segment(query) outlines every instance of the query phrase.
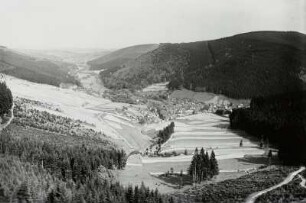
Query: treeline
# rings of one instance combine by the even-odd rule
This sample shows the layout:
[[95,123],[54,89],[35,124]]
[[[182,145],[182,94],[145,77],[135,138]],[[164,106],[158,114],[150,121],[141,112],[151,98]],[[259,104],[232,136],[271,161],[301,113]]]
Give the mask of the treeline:
[[249,108],[239,109],[234,110],[230,116],[230,124],[233,129],[241,129],[246,131],[250,134],[259,138],[269,139],[270,142],[279,148],[279,158],[288,164],[295,164],[306,163],[306,127],[306,91],[297,91],[299,92],[294,92],[266,97],[261,97],[253,98]]
[[158,145],[160,145],[166,142],[174,132],[174,128],[175,126],[174,122],[171,122],[169,125],[162,130],[159,131],[157,135],[158,139]]
[[202,147],[199,154],[198,149],[199,148],[196,148],[190,165],[188,169],[188,174],[193,177],[193,181],[196,182],[201,182],[208,179],[212,178],[214,176],[219,174],[219,170],[218,163],[216,159],[215,154],[213,150],[212,151],[210,157],[207,151],[205,152],[203,148]]
[[70,180],[64,181],[49,173],[44,169],[35,165],[33,165],[27,162],[23,162],[17,157],[6,155],[0,155],[0,202],[13,202],[11,203],[27,202],[42,203],[40,202],[53,203],[82,203],[86,202],[95,203],[105,203],[103,202],[111,203],[116,202],[120,203],[139,202],[153,202],[151,203],[167,202],[167,198],[161,196],[159,192],[151,190],[143,185],[140,187],[130,188],[124,188],[118,183],[113,183],[107,180],[102,179],[98,173],[94,173],[87,179],[85,183],[76,183]]
[[13,99],[12,94],[10,90],[7,86],[5,82],[0,82],[0,115],[2,115],[6,113],[8,113],[11,108],[13,104]]
[[[125,196],[128,203],[136,203],[153,202],[163,202],[163,198],[164,199],[159,193],[157,189],[155,191],[151,190],[147,187],[146,188],[143,182],[142,183],[140,187],[138,186],[132,187],[134,186],[129,185],[126,192],[125,191]],[[171,198],[168,200],[170,201],[173,199]]]

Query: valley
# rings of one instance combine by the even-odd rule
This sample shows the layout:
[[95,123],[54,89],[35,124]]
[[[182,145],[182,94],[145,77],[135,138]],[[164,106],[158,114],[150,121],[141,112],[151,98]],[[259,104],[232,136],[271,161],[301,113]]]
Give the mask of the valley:
[[306,0],[231,0],[212,1],[206,0],[88,0],[1,0],[0,17],[0,203],[306,203],[306,25]]
[[[251,203],[263,199],[276,198],[274,192],[280,190],[287,194],[290,190],[299,191],[290,199],[299,200],[306,198],[304,193],[298,193],[305,185],[304,168],[282,166],[283,160],[278,158],[279,152],[277,143],[270,143],[264,128],[246,132],[254,126],[266,121],[261,111],[257,113],[256,105],[262,105],[261,100],[245,95],[261,92],[260,88],[256,89],[243,90],[239,96],[215,89],[208,89],[191,85],[183,81],[176,81],[176,77],[186,77],[173,70],[187,71],[187,64],[192,70],[195,58],[188,62],[184,58],[187,50],[194,55],[188,57],[200,57],[196,54],[210,53],[203,63],[207,63],[201,74],[208,70],[213,76],[209,80],[215,80],[212,84],[228,80],[230,85],[225,87],[234,88],[232,74],[223,71],[227,78],[217,77],[210,69],[218,63],[217,53],[212,50],[221,42],[215,41],[214,47],[207,42],[178,45],[171,44],[135,46],[112,52],[92,50],[88,52],[56,51],[26,51],[33,58],[29,60],[35,64],[35,56],[52,64],[62,64],[61,68],[66,71],[60,76],[74,79],[77,84],[59,80],[59,84],[38,83],[16,75],[4,74],[3,79],[12,93],[14,102],[14,118],[11,124],[4,129],[3,142],[7,142],[11,147],[10,156],[17,157],[12,166],[24,167],[24,157],[46,170],[40,173],[51,175],[62,181],[67,181],[67,176],[71,177],[75,183],[79,184],[74,178],[78,177],[89,191],[94,188],[91,184],[97,174],[105,183],[98,185],[109,184],[111,189],[115,183],[121,190],[121,195],[127,195],[131,191],[141,188],[143,193],[148,190],[156,191],[152,197],[156,202],[160,197],[165,202],[171,201],[180,202],[222,202],[219,193],[223,194],[232,202],[243,202],[249,198]],[[199,181],[189,172],[195,156],[202,149],[217,160],[218,172]],[[74,198],[83,193],[78,187],[72,186],[65,182],[67,190],[74,194]],[[52,159],[59,167],[45,163],[49,158],[46,150],[50,148],[58,151],[52,154]],[[42,157],[21,151],[32,145],[34,151],[42,150]],[[81,150],[81,156],[88,157],[88,163],[71,152]],[[272,114],[272,121],[282,126],[283,121],[275,119]],[[80,167],[74,167],[74,158],[79,161]],[[18,155],[16,147],[25,143]],[[23,60],[28,61],[29,57],[16,55]],[[294,44],[295,48],[304,53],[304,49]],[[66,156],[57,159],[57,153],[62,153]],[[261,121],[253,125],[251,119],[257,119]],[[2,157],[4,163],[9,161],[10,157]],[[3,65],[4,71],[14,67]],[[235,190],[229,190],[227,186],[232,184]],[[297,98],[296,103],[303,102],[303,98]],[[201,52],[197,53],[197,48],[204,48]],[[189,79],[194,77],[184,73]],[[274,177],[269,182],[266,177]],[[9,180],[5,179],[5,184],[9,185]],[[19,176],[18,181],[26,179]],[[270,108],[274,108],[272,99]],[[249,187],[242,190],[244,184]],[[300,63],[304,65],[304,57]],[[14,135],[11,141],[9,135]],[[51,181],[51,185],[58,184]],[[15,51],[10,50],[13,56]],[[243,124],[248,121],[248,126]],[[296,81],[301,82],[298,77]],[[261,76],[255,79],[260,80]]]
[[[172,168],[177,172],[183,171],[186,174],[194,149],[203,147],[208,151],[214,150],[220,167],[220,174],[211,182],[218,182],[229,179],[239,177],[255,170],[259,167],[265,165],[267,161],[264,155],[265,150],[259,148],[257,142],[253,140],[252,141],[241,132],[228,129],[229,121],[227,117],[222,117],[209,112],[186,116],[181,116],[172,120],[175,124],[174,133],[168,141],[162,145],[161,153],[169,153],[176,152],[177,156],[164,157],[148,156],[144,155],[145,150],[152,144],[155,133],[170,122],[159,119],[158,123],[139,124],[137,120],[133,120],[127,115],[142,116],[139,110],[148,111],[143,105],[121,103],[113,102],[102,97],[104,88],[102,83],[97,81],[99,79],[96,71],[89,70],[85,62],[77,64],[78,70],[74,73],[78,77],[82,86],[81,88],[61,88],[48,85],[38,84],[8,76],[6,76],[6,83],[11,90],[15,98],[21,98],[45,104],[44,106],[31,104],[29,108],[37,109],[39,111],[46,111],[51,114],[62,116],[88,123],[85,127],[105,135],[105,139],[113,143],[119,148],[123,148],[128,155],[133,152],[138,153],[128,156],[125,170],[113,171],[116,179],[126,187],[131,184],[135,185],[139,185],[143,182],[152,189],[156,188],[161,192],[167,194],[178,191],[178,185],[174,185],[166,182],[159,178],[157,174],[164,174]],[[161,90],[158,88],[149,88],[147,92]],[[181,190],[192,187],[192,185],[185,185]],[[240,140],[243,140],[243,147],[239,146]],[[183,155],[186,149],[188,155]],[[210,102],[215,100],[208,99]]]

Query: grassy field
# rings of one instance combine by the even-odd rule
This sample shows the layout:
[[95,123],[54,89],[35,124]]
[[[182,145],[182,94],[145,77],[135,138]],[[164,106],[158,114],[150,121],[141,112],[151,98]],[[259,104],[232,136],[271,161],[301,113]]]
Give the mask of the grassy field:
[[[258,145],[252,142],[248,139],[244,137],[242,133],[236,131],[232,131],[227,128],[220,128],[219,125],[228,126],[228,119],[212,114],[200,114],[198,115],[189,116],[178,119],[175,123],[175,132],[171,137],[166,143],[162,145],[162,152],[168,152],[175,151],[178,153],[183,153],[186,149],[190,155],[193,152],[195,148],[203,148],[209,151],[213,149],[219,159],[238,158],[242,158],[245,154],[256,155],[260,155],[264,153],[263,149],[259,149]],[[239,144],[242,139],[243,145],[241,148]]]
[[[164,193],[174,192],[179,189],[179,185],[173,183],[176,181],[166,181],[157,175],[168,172],[172,167],[176,173],[180,173],[181,169],[185,174],[190,163],[194,149],[203,147],[209,152],[214,149],[219,164],[220,174],[211,181],[216,182],[239,177],[255,170],[261,166],[268,163],[267,157],[263,155],[265,151],[256,146],[258,145],[246,137],[242,137],[239,132],[232,131],[224,127],[228,125],[228,119],[212,114],[201,114],[191,116],[183,117],[174,121],[175,122],[174,133],[168,141],[162,147],[162,152],[169,152],[176,151],[179,156],[165,157],[142,157],[139,155],[128,159],[126,169],[118,174],[118,178],[123,185],[136,184],[140,184],[142,180],[150,187],[157,188]],[[146,132],[150,131],[150,127],[153,132],[161,128],[155,124],[144,126]],[[186,148],[189,155],[182,155]],[[241,148],[239,145],[241,138],[243,141],[243,145]],[[190,187],[188,184],[180,190]],[[167,125],[165,122],[162,126]]]

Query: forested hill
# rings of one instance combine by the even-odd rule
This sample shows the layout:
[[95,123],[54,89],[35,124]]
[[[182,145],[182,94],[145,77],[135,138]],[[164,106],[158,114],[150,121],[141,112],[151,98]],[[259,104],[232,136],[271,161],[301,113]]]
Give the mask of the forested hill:
[[111,69],[118,69],[122,67],[126,63],[130,60],[132,60],[143,54],[153,50],[157,48],[159,44],[145,44],[143,45],[138,45],[125,48],[117,50],[106,55],[92,60],[88,62],[88,64],[92,70]]
[[33,82],[48,84],[58,86],[62,83],[70,83],[77,84],[77,81],[73,77],[68,74],[69,68],[63,65],[62,66],[51,61],[43,59],[39,59],[26,55],[5,47],[0,47],[0,72],[5,74],[14,76],[23,79]]
[[123,69],[106,71],[101,72],[101,77],[108,88],[142,88],[153,83],[170,81],[169,87],[172,88],[183,86],[188,89],[199,91],[206,91],[216,93],[220,93],[233,98],[251,98],[255,96],[263,96],[302,89],[305,85],[306,77],[306,35],[294,32],[261,31],[263,32],[252,32],[215,40],[176,44],[162,44],[156,49],[140,56],[135,59],[128,62]]
[[306,141],[306,91],[296,91],[298,92],[293,92],[265,97],[258,97],[251,100],[250,108],[240,109],[234,110],[230,116],[231,127],[235,129],[241,129],[246,131],[250,134],[256,136],[260,139],[269,140],[269,142],[274,144],[279,147],[279,157],[287,163],[301,164],[300,163],[306,164],[306,147],[305,149]]

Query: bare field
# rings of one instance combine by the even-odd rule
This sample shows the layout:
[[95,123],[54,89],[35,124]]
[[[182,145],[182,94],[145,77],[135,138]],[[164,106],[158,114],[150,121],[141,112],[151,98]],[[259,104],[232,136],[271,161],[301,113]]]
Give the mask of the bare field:
[[[150,139],[148,136],[141,134],[141,129],[127,118],[124,118],[115,110],[129,105],[121,103],[114,103],[101,97],[90,94],[82,90],[76,89],[65,89],[47,85],[34,83],[19,79],[10,76],[6,76],[6,82],[11,90],[13,95],[19,97],[50,104],[60,109],[61,113],[53,112],[67,117],[84,121],[93,125],[94,130],[103,132],[107,136],[113,140],[118,146],[124,148],[127,153],[137,150],[141,150],[150,143]],[[39,110],[51,111],[49,109],[40,108]]]

